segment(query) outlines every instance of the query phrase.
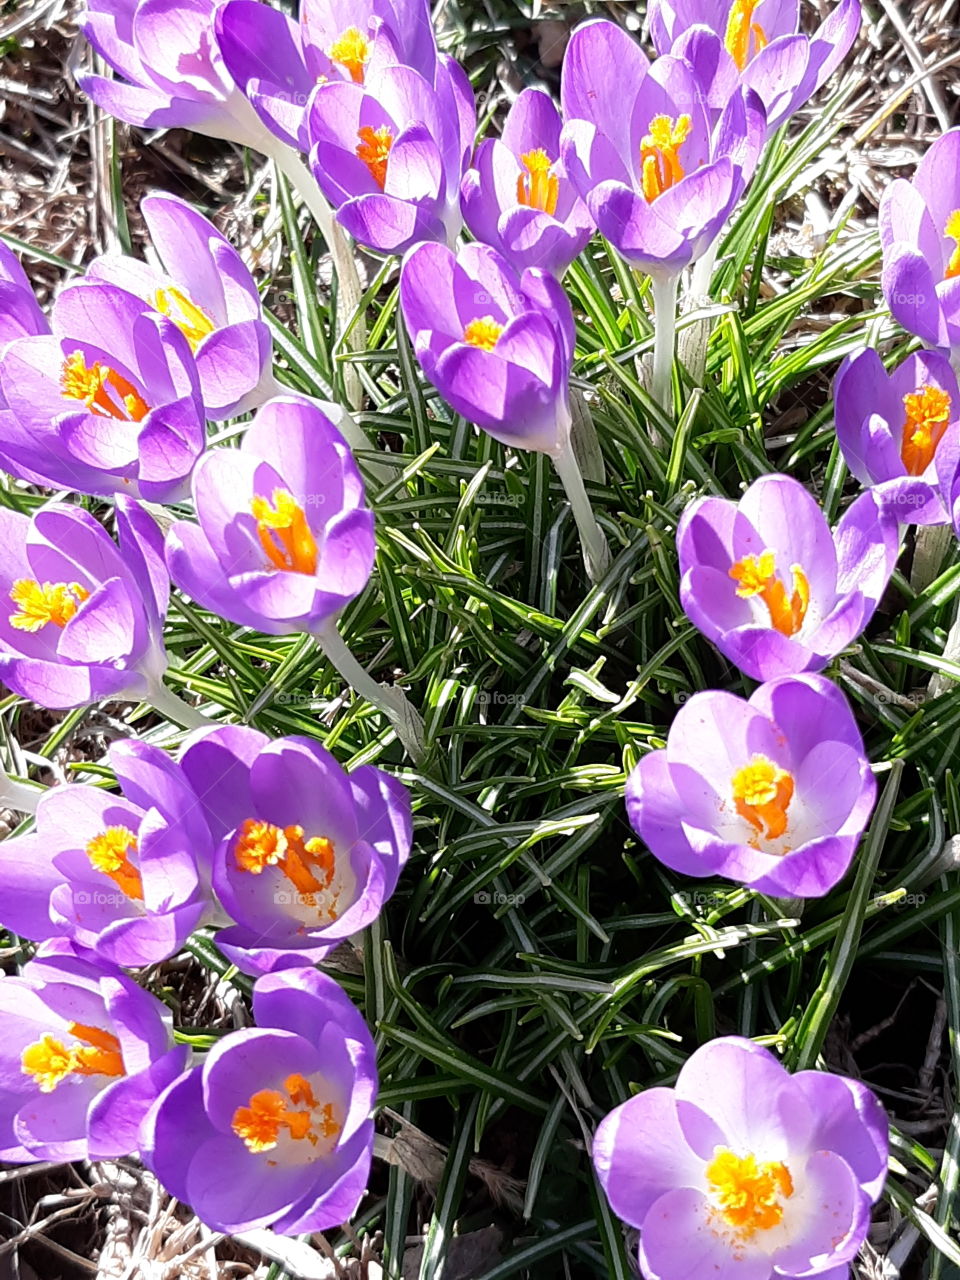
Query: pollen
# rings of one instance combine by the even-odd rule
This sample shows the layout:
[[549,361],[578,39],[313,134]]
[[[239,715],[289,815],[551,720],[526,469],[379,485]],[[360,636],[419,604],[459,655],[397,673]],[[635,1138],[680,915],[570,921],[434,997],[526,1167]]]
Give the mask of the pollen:
[[754,1155],[739,1156],[727,1148],[717,1147],[706,1171],[715,1215],[742,1240],[751,1239],[758,1231],[766,1231],[778,1225],[783,1217],[783,1200],[790,1198],[794,1189],[791,1176],[786,1166],[779,1162],[758,1162]]
[[[322,1143],[328,1149],[341,1130],[331,1103],[318,1101],[310,1084],[302,1074],[296,1073],[285,1079],[283,1090],[265,1089],[254,1092],[246,1106],[237,1107],[233,1115],[231,1125],[233,1131],[254,1154],[276,1148],[284,1129],[293,1142],[307,1141],[314,1150]],[[269,1161],[270,1166],[275,1168],[277,1162]]]
[[186,293],[173,285],[156,291],[154,301],[155,309],[171,320],[179,328],[186,338],[192,352],[196,352],[202,341],[214,331],[215,325],[206,312],[196,305]]
[[370,56],[370,43],[357,27],[351,26],[345,30],[329,49],[328,54],[330,60],[339,64],[346,69],[354,83],[362,84],[364,80],[365,68]]
[[150,408],[129,380],[117,371],[97,360],[89,367],[82,352],[78,350],[66,358],[61,368],[61,389],[64,397],[84,404],[89,411],[97,416],[114,418],[119,421],[139,422],[150,412]]
[[382,191],[385,187],[389,154],[394,141],[394,135],[387,126],[382,126],[375,130],[370,126],[363,126],[358,131],[359,144],[354,154],[365,164],[374,180]]
[[906,395],[903,400],[906,416],[902,433],[901,457],[908,474],[918,476],[924,472],[933,459],[941,439],[950,421],[952,402],[950,395],[940,388],[927,384],[914,393]]
[[724,44],[740,71],[744,70],[753,55],[761,51],[769,43],[763,27],[753,21],[754,12],[760,7],[760,0],[736,0],[729,12]]
[[686,174],[679,154],[680,148],[689,136],[692,129],[692,118],[684,113],[675,120],[665,115],[655,116],[650,122],[649,131],[641,140],[641,181],[644,198],[650,203],[677,184]]
[[960,276],[960,209],[956,209],[949,217],[945,227],[945,236],[954,241],[956,245],[946,269],[945,278],[950,279]]
[[544,149],[536,149],[520,155],[520,161],[526,171],[517,177],[517,200],[520,205],[533,208],[555,216],[559,193],[559,178],[551,173],[552,162]]
[[490,315],[472,320],[466,325],[463,335],[463,341],[469,344],[487,351],[491,351],[495,348],[504,327],[495,321]]
[[99,1028],[72,1022],[68,1028],[68,1034],[81,1043],[73,1046],[67,1046],[50,1033],[46,1033],[38,1040],[24,1049],[21,1056],[21,1069],[23,1074],[31,1076],[42,1093],[51,1093],[70,1075],[118,1077],[126,1074],[119,1042],[114,1035]]
[[775,555],[771,550],[765,550],[759,556],[749,555],[734,563],[729,570],[729,576],[738,583],[737,595],[742,598],[759,597],[767,607],[771,625],[783,634],[789,636],[797,634],[802,627],[809,604],[809,584],[806,574],[799,565],[792,566],[792,591],[789,595],[782,581],[776,575]]
[[295,572],[312,575],[316,572],[318,553],[317,544],[310,528],[303,508],[287,490],[276,489],[269,500],[261,496],[253,497],[251,511],[255,519],[258,538],[271,566],[285,572]]
[[127,898],[143,900],[143,889],[140,873],[130,860],[129,853],[137,851],[137,839],[133,832],[122,826],[113,826],[107,828],[88,842],[86,846],[86,853],[93,868],[107,875]]
[[81,604],[88,598],[90,593],[78,583],[42,583],[29,579],[20,579],[13,583],[9,595],[12,602],[19,607],[19,611],[9,616],[9,620],[14,629],[36,633],[51,623],[61,629],[75,616]]
[[268,866],[276,866],[292,885],[300,902],[321,912],[331,920],[336,918],[335,897],[330,893],[336,869],[334,846],[328,838],[321,836],[305,839],[304,829],[296,824],[282,828],[276,825],[248,818],[241,827],[234,851],[235,863],[240,870],[259,876]]
[[760,835],[772,840],[780,838],[786,832],[788,820],[787,811],[794,794],[794,779],[790,773],[780,768],[765,756],[758,754],[752,757],[750,763],[738,770],[731,779],[731,788],[737,813],[748,821]]

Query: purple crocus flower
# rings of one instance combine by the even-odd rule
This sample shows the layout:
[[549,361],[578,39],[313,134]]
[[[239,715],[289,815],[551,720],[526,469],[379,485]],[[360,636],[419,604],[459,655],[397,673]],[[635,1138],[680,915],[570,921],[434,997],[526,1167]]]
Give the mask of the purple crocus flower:
[[117,969],[77,957],[65,950],[27,963],[19,976],[0,976],[0,1014],[4,1030],[0,1043],[0,1160],[16,1163],[108,1158],[136,1153],[140,1123],[157,1096],[185,1069],[188,1047],[174,1047],[170,1013],[164,1005]]
[[79,85],[98,106],[121,121],[150,128],[184,128],[266,151],[272,136],[228,74],[213,36],[218,0],[88,0],[81,28],[91,45],[112,68],[116,79],[88,73],[78,76]]
[[561,95],[564,123],[560,150],[565,170],[603,234],[626,261],[656,277],[671,278],[709,249],[737,201],[755,165],[766,131],[766,119],[757,96],[741,88],[730,94],[720,120],[712,125],[705,100],[705,91],[692,64],[682,58],[666,56],[651,64],[633,39],[613,23],[592,19],[573,32],[564,58]]
[[214,1230],[234,1233],[265,1225],[284,1235],[318,1231],[349,1220],[366,1188],[373,1146],[373,1126],[370,1116],[378,1086],[374,1043],[360,1014],[333,979],[308,967],[262,976],[254,987],[253,1009],[257,1027],[234,1032],[218,1042],[202,1063],[168,1087],[156,1102],[141,1130],[142,1159],[172,1195],[189,1204],[200,1219]]
[[640,1231],[639,1263],[646,1280],[683,1280],[707,1274],[725,1280],[774,1280],[818,1276],[826,1280],[843,1280],[868,1231],[871,1206],[878,1200],[887,1174],[888,1119],[877,1097],[861,1082],[813,1070],[790,1075],[772,1054],[747,1039],[724,1036],[697,1049],[681,1069],[674,1088],[648,1088],[614,1109],[599,1125],[593,1141],[593,1164],[614,1213]]
[[387,65],[409,66],[433,84],[437,62],[436,43],[428,4],[422,0],[305,0],[300,7],[299,24],[261,0],[229,0],[218,8],[216,18],[217,43],[229,73],[243,91],[265,125],[286,144],[306,152],[306,106],[317,84],[344,80],[360,85]]
[[17,694],[47,708],[77,707],[106,698],[144,695],[158,682],[167,663],[161,635],[170,586],[163,560],[162,536],[153,520],[131,499],[117,498],[118,547],[93,517],[79,507],[60,504],[39,510],[31,517],[0,508],[0,600],[6,603],[0,612],[0,679]]
[[181,770],[160,749],[138,741],[125,741],[110,747],[109,758],[124,795],[116,796],[98,787],[79,785],[58,787],[45,792],[38,805],[35,831],[0,843],[0,920],[6,928],[34,941],[63,936],[114,964],[131,968],[159,962],[176,952],[200,922],[207,906],[212,840],[195,795]]
[[892,574],[899,552],[897,522],[871,490],[857,498],[832,532],[817,502],[798,481],[783,475],[767,475],[752,483],[739,502],[711,497],[694,501],[682,514],[677,533],[681,577],[680,600],[690,620],[739,669],[758,681],[806,671],[819,671],[866,628]]
[[167,536],[167,560],[173,580],[187,595],[218,616],[269,634],[314,631],[329,623],[366,586],[374,561],[373,515],[366,505],[362,480],[346,441],[316,405],[293,396],[273,399],[257,412],[238,449],[219,448],[206,453],[194,472],[193,493],[199,524],[177,521]]
[[656,858],[672,869],[696,877],[721,875],[757,891],[779,897],[820,897],[834,887],[847,871],[874,806],[876,786],[854,716],[842,693],[823,676],[789,676],[762,685],[748,701],[723,691],[699,692],[681,707],[670,729],[666,747],[644,755],[627,780],[626,803],[631,825]]
[[952,355],[954,362],[960,361],[960,128],[954,128],[940,137],[925,153],[911,182],[903,179],[893,181],[884,193],[878,215],[883,255],[882,287],[887,304],[896,320],[909,332],[919,337],[927,346],[939,348]]
[[675,0],[652,0],[648,9],[651,37],[658,53],[686,57],[694,66],[707,90],[707,100],[712,113],[719,115],[730,96],[743,86],[756,91],[766,111],[768,129],[771,133],[801,108],[827,81],[847,55],[859,30],[861,18],[860,0],[841,0],[812,36],[800,31],[800,0]]
[[87,269],[87,279],[103,281],[126,290],[146,303],[146,309],[164,314],[180,329],[194,354],[205,408],[209,418],[230,418],[248,410],[267,397],[257,391],[262,378],[272,387],[271,371],[272,341],[264,320],[258,288],[235,248],[189,203],[168,194],[146,195],[140,207],[154,247],[163,264],[163,270],[127,256],[115,255],[96,258]]
[[875,350],[866,349],[845,361],[834,383],[835,418],[838,441],[849,469],[865,485],[874,487],[886,506],[902,524],[944,524],[950,520],[941,495],[949,488],[960,463],[960,387],[948,360],[937,352],[922,352],[909,356],[889,374]]
[[518,271],[535,266],[560,277],[588,242],[594,230],[594,221],[566,175],[560,157],[561,118],[548,93],[530,87],[521,92],[508,113],[501,137],[482,141],[461,187],[461,204],[465,222],[476,238],[493,247]]
[[9,247],[0,242],[0,348],[17,338],[35,336],[49,332],[47,321],[34,295],[32,288],[19,260]]
[[400,288],[402,314],[424,372],[454,409],[506,445],[558,455],[569,440],[570,418],[568,385],[575,340],[572,312],[563,289],[551,274],[532,267],[519,274],[491,247],[470,243],[456,254],[442,244],[424,244],[411,251],[403,263]]
[[375,918],[394,890],[411,846],[410,796],[401,784],[374,766],[362,766],[347,774],[321,745],[303,736],[272,740],[249,727],[229,726],[199,731],[190,738],[181,757],[182,771],[192,784],[218,845],[214,858],[213,885],[221,905],[236,924],[217,934],[217,945],[242,971],[255,974],[317,962]]
[[159,502],[177,501],[188,492],[188,477],[205,444],[205,417],[196,366],[186,337],[172,319],[144,311],[141,301],[125,291],[104,283],[80,282],[65,287],[52,307],[52,334],[21,338],[0,351],[0,392],[11,412],[0,419],[0,456],[6,469],[28,480],[40,477],[45,485],[95,495],[122,493]]
[[452,241],[460,227],[459,190],[473,144],[476,122],[473,92],[464,71],[445,54],[439,58],[433,84],[411,67],[388,66],[368,75],[363,84],[345,81],[322,83],[316,90],[307,116],[311,167],[322,191],[337,212],[337,220],[358,242],[382,253],[401,253],[419,241]]

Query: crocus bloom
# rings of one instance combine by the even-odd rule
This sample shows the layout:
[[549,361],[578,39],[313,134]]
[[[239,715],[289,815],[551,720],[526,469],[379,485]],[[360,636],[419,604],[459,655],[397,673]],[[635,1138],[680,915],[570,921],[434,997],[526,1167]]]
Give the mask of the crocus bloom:
[[400,253],[419,241],[451,241],[460,229],[459,189],[473,144],[476,116],[472,89],[460,65],[445,55],[439,58],[433,84],[410,67],[388,66],[367,76],[363,84],[346,81],[322,83],[315,91],[308,118],[311,167],[322,191],[337,212],[337,220],[360,243],[383,253]]
[[639,1266],[647,1280],[686,1280],[693,1275],[752,1280],[821,1276],[826,1280],[842,1280],[867,1235],[871,1205],[878,1200],[887,1172],[889,1122],[876,1096],[861,1082],[822,1072],[804,1071],[791,1076],[772,1054],[748,1040],[724,1036],[697,1049],[681,1069],[674,1088],[653,1087],[615,1108],[600,1124],[593,1140],[593,1163],[614,1213],[640,1230]]
[[306,106],[317,84],[345,80],[359,85],[386,65],[410,66],[432,84],[436,70],[437,50],[428,3],[418,0],[302,0],[298,24],[277,9],[258,0],[229,0],[218,8],[216,18],[217,43],[229,73],[243,91],[265,125],[284,142],[303,151],[307,150]]
[[167,536],[167,560],[173,580],[185,593],[216,615],[271,635],[316,630],[329,623],[366,586],[374,561],[373,515],[365,503],[363,484],[353,456],[339,432],[313,403],[293,397],[274,398],[258,411],[238,449],[219,448],[206,453],[194,473],[193,493],[199,524],[176,521]]
[[710,497],[694,501],[683,513],[677,531],[683,609],[694,624],[739,669],[758,681],[804,671],[818,671],[865,629],[891,577],[899,552],[897,522],[871,490],[851,504],[833,532],[815,500],[799,482],[787,476],[768,475],[751,484],[739,502]]
[[206,1056],[203,1065],[187,1072],[161,1095],[142,1127],[142,1158],[170,1193],[191,1206],[199,1218],[214,1230],[232,1233],[266,1225],[286,1235],[323,1230],[349,1220],[366,1188],[373,1143],[372,1108],[378,1086],[374,1044],[362,1017],[333,979],[308,967],[260,977],[253,991],[253,1011],[257,1026],[224,1036]]
[[800,31],[800,0],[681,0],[652,0],[648,10],[651,36],[657,53],[684,56],[694,65],[707,89],[708,105],[717,114],[741,85],[756,91],[766,111],[768,128],[771,133],[799,109],[823,86],[847,55],[859,30],[861,19],[860,0],[842,0],[811,36]]
[[67,953],[34,958],[18,976],[0,976],[0,1014],[4,1030],[0,1042],[0,1073],[4,1082],[0,1100],[0,1160],[16,1163],[97,1159],[133,1154],[137,1150],[139,1124],[159,1093],[184,1071],[188,1047],[174,1047],[170,1013],[164,1005],[113,966],[96,964]]
[[202,919],[206,906],[205,882],[209,884],[212,840],[194,793],[182,772],[162,750],[139,741],[124,741],[112,745],[108,756],[124,794],[118,797],[98,787],[75,785],[52,788],[39,799],[35,831],[0,843],[0,922],[17,934],[35,940],[64,936],[118,966],[137,967],[158,962],[175,953]]
[[0,679],[16,693],[47,708],[75,707],[106,698],[143,695],[159,680],[166,665],[161,632],[170,587],[163,560],[162,537],[154,521],[132,500],[117,497],[118,547],[93,517],[79,507],[61,504],[36,511],[33,517],[0,508]]
[[696,877],[720,875],[763,893],[781,897],[820,897],[845,875],[874,805],[876,786],[855,719],[842,693],[823,676],[789,676],[764,684],[746,701],[728,692],[710,691],[696,694],[681,707],[669,731],[667,746],[643,756],[627,781],[626,802],[631,825],[656,858],[674,870]]
[[882,286],[885,298],[895,319],[928,346],[951,352],[955,362],[960,359],[960,127],[943,134],[925,153],[911,182],[901,178],[888,185],[880,205],[879,224],[883,254]]
[[746,89],[731,93],[720,120],[713,126],[705,104],[703,88],[690,62],[668,55],[651,64],[633,39],[614,23],[592,19],[572,34],[564,59],[561,98],[565,123],[561,137],[561,155],[565,170],[603,234],[627,262],[655,276],[673,277],[710,247],[733,208],[755,164],[766,130],[765,115],[756,96]]
[[517,271],[532,266],[549,271],[559,278],[588,242],[594,230],[593,219],[564,172],[560,156],[560,113],[547,93],[536,88],[523,89],[508,113],[500,139],[484,139],[463,182],[461,200],[464,218],[473,236],[498,250]]
[[44,334],[50,330],[21,264],[9,247],[0,242],[0,348],[17,338]]
[[29,480],[38,476],[53,487],[102,496],[117,492],[161,502],[178,500],[188,492],[187,479],[205,443],[205,419],[196,365],[187,339],[171,318],[145,311],[140,300],[115,286],[97,282],[79,282],[64,289],[53,304],[52,334],[20,338],[0,352],[0,391],[11,412],[0,419],[0,453],[8,470]]
[[77,77],[81,87],[101,109],[130,124],[152,128],[182,128],[264,150],[271,136],[228,73],[213,36],[217,0],[88,0],[81,28],[88,41],[114,71],[116,79],[88,73]]
[[217,945],[241,970],[254,974],[315,963],[376,918],[385,900],[392,894],[411,845],[410,799],[405,787],[380,770],[366,765],[346,774],[323,747],[307,738],[291,737],[273,741],[250,727],[229,726],[199,731],[189,739],[181,759],[183,772],[192,784],[218,845],[214,858],[213,885],[221,905],[236,924],[217,934]]
[[960,387],[948,360],[937,352],[922,352],[910,356],[888,374],[877,352],[868,348],[844,362],[834,384],[835,419],[838,440],[849,469],[864,485],[872,486],[901,524],[944,524],[949,520],[941,495],[956,474],[960,452]]
[[87,278],[105,281],[128,291],[146,303],[146,308],[166,315],[183,333],[195,357],[205,409],[210,418],[231,417],[245,411],[265,373],[270,373],[272,341],[263,319],[259,291],[238,253],[213,225],[188,203],[168,194],[152,194],[142,199],[140,207],[163,270],[126,256],[115,255],[96,258],[87,269]]
[[404,319],[425,374],[455,410],[505,444],[557,455],[568,443],[570,424],[568,385],[574,349],[574,326],[570,304],[553,275],[532,267],[519,274],[491,247],[471,243],[455,254],[443,244],[418,245],[405,259],[401,273],[400,298]]

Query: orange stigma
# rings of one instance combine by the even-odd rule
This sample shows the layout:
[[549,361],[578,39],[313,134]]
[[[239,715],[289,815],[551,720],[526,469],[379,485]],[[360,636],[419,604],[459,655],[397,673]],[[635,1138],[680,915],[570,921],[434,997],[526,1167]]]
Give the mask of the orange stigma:
[[14,629],[36,633],[50,623],[62,629],[75,616],[79,607],[89,596],[90,592],[77,583],[42,583],[29,579],[20,579],[14,582],[9,593],[11,601],[19,607],[19,611],[10,615],[9,620]]
[[739,1240],[751,1239],[758,1231],[766,1231],[778,1225],[783,1217],[783,1200],[792,1196],[794,1189],[791,1176],[786,1166],[779,1162],[758,1162],[753,1153],[740,1157],[727,1148],[717,1147],[706,1171],[713,1206],[712,1215],[735,1233]]
[[99,1028],[77,1023],[70,1023],[67,1033],[82,1043],[68,1047],[50,1033],[46,1033],[37,1041],[25,1048],[21,1055],[21,1071],[32,1077],[42,1093],[51,1093],[69,1075],[118,1077],[125,1074],[120,1044],[114,1035]]
[[354,83],[362,84],[364,80],[365,68],[370,56],[370,43],[357,27],[351,26],[345,30],[327,52],[331,61],[338,63],[346,69]]
[[317,571],[318,549],[303,509],[287,490],[276,489],[271,500],[258,496],[251,501],[251,511],[256,521],[257,535],[271,565],[278,570],[312,575]]
[[552,163],[544,149],[536,149],[521,155],[520,160],[526,171],[517,177],[517,200],[519,204],[539,210],[553,216],[556,210],[559,192],[559,178],[550,172]]
[[906,395],[903,400],[906,416],[902,433],[901,458],[909,475],[918,476],[924,472],[933,459],[941,439],[949,423],[952,406],[951,397],[946,391],[928,384],[923,386],[915,393]]
[[745,556],[730,568],[729,576],[738,582],[737,595],[742,598],[760,597],[767,606],[772,627],[790,637],[800,631],[809,605],[809,582],[803,570],[799,565],[792,566],[793,590],[789,598],[783,584],[776,575],[775,557],[772,551],[764,550],[759,557],[752,555]]
[[150,408],[129,381],[117,371],[97,361],[91,366],[87,365],[82,352],[77,350],[65,359],[61,368],[61,388],[64,398],[82,403],[95,415],[123,421],[139,422],[150,412]]
[[787,811],[794,794],[794,780],[790,773],[781,769],[765,756],[757,754],[753,756],[749,764],[738,770],[731,779],[731,787],[737,813],[751,824],[760,835],[770,840],[782,838],[787,828]]
[[365,164],[379,188],[383,190],[385,186],[389,154],[395,138],[388,127],[382,126],[375,130],[368,125],[357,130],[360,141],[355,153],[360,160]]
[[238,1107],[233,1114],[231,1125],[233,1131],[253,1154],[275,1149],[284,1129],[295,1143],[306,1139],[312,1148],[324,1147],[316,1154],[324,1154],[330,1150],[342,1127],[336,1119],[333,1104],[318,1102],[309,1081],[302,1074],[294,1073],[284,1080],[283,1092],[275,1089],[262,1089],[252,1094],[247,1105]]
[[[763,27],[752,21],[755,10],[760,6],[760,0],[735,0],[729,13],[724,42],[727,49],[740,71],[744,70],[753,55],[761,51],[769,43]],[[754,46],[751,53],[751,38]]]
[[296,824],[282,828],[272,824],[248,818],[242,825],[234,851],[235,863],[240,870],[259,876],[268,866],[276,866],[291,883],[301,903],[319,911],[331,920],[336,919],[336,894],[330,893],[335,871],[334,845],[325,837],[314,837],[304,840],[304,829]]
[[684,114],[674,120],[665,115],[658,115],[651,120],[648,133],[641,140],[641,179],[644,198],[650,203],[674,186],[686,175],[679,154],[680,148],[689,136],[692,128],[692,121],[689,115]]
[[953,279],[960,275],[960,209],[953,212],[948,218],[945,229],[946,237],[953,240],[956,246],[948,263],[945,274],[945,279]]
[[490,315],[469,321],[464,330],[463,341],[469,344],[487,351],[492,351],[495,347],[502,331],[503,326],[494,321]]
[[156,310],[173,321],[185,336],[194,354],[202,341],[214,331],[215,325],[206,312],[197,306],[186,293],[173,285],[156,291],[154,302]]
[[143,900],[143,889],[140,873],[130,860],[129,853],[137,851],[138,845],[136,837],[133,832],[122,826],[113,826],[107,828],[88,842],[86,846],[86,853],[93,868],[107,875],[128,899]]

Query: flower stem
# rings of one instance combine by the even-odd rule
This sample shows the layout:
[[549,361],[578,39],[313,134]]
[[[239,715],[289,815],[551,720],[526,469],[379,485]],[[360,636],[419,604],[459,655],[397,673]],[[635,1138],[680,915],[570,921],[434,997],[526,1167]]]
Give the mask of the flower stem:
[[353,691],[376,707],[389,719],[408,754],[417,762],[425,753],[425,736],[422,718],[400,689],[380,684],[362,667],[346,644],[333,622],[315,633],[317,641],[327,658]]
[[672,392],[672,378],[675,348],[679,273],[666,277],[651,277],[655,314],[654,318],[655,332],[653,381],[652,396],[668,417],[673,418],[675,410]]
[[951,523],[941,525],[922,525],[918,527],[915,540],[913,562],[910,577],[910,586],[919,595],[938,577],[946,555],[954,539],[954,531]]
[[145,701],[166,718],[184,728],[191,729],[213,725],[217,723],[183,700],[158,679],[151,682]]
[[[344,334],[360,303],[363,293],[354,255],[345,235],[334,219],[330,208],[311,173],[291,149],[278,142],[268,153],[298,194],[318,225],[332,256],[337,285],[337,329],[339,334]],[[344,384],[350,408],[357,409],[362,402],[362,387],[357,371],[348,365],[344,368]],[[365,317],[359,316],[349,336],[347,346],[354,351],[364,350],[366,343]]]
[[580,537],[584,562],[587,573],[592,582],[599,581],[609,567],[611,559],[610,551],[605,537],[596,520],[586,492],[582,475],[571,445],[568,439],[560,453],[554,456],[552,460],[570,504]]
[[[948,634],[944,647],[943,656],[944,660],[956,664],[960,664],[960,612],[959,610]],[[949,690],[954,681],[954,676],[938,672],[931,677],[928,687],[928,693],[931,698],[937,698]]]
[[0,808],[7,808],[28,814],[35,814],[39,799],[45,794],[46,788],[37,788],[9,778],[4,772],[0,769]]

